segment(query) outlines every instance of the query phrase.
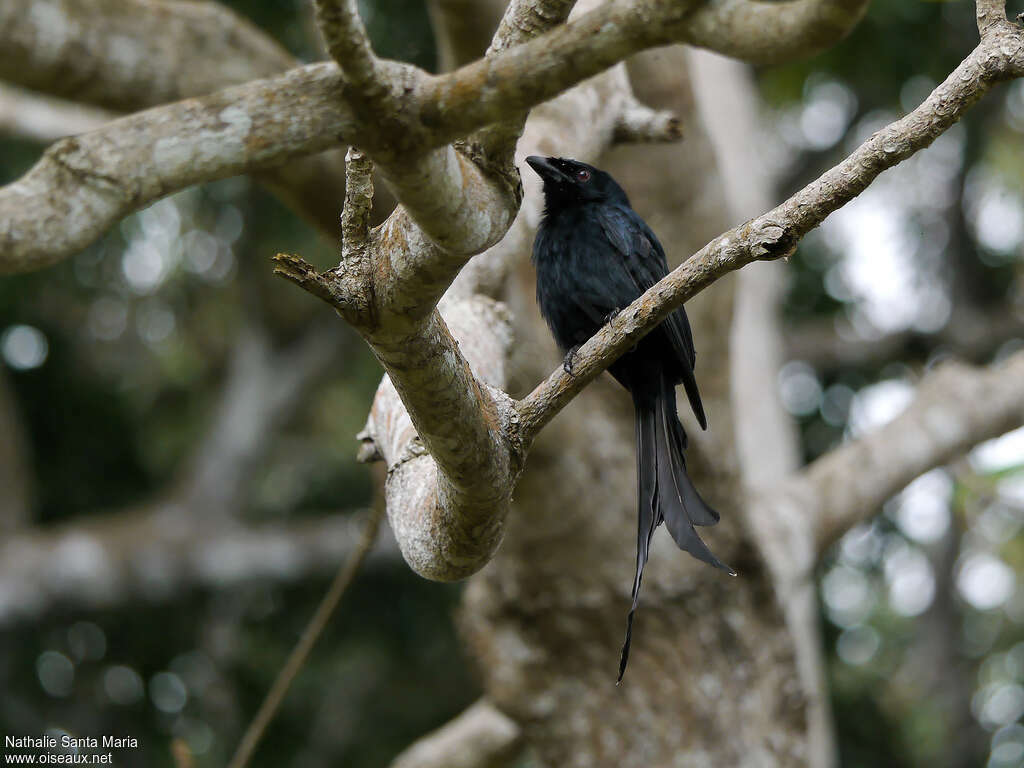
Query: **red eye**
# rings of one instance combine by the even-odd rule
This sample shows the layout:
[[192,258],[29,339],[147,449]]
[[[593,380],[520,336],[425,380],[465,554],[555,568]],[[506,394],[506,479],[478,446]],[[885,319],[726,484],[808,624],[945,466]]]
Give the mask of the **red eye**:
[[576,172],[576,177],[578,181],[582,182],[586,182],[590,180],[591,176],[590,172],[586,169],[581,169]]

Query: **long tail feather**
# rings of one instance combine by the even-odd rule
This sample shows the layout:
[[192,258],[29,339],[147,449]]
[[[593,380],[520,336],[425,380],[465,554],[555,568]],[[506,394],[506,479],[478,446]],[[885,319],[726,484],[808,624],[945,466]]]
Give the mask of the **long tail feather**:
[[675,394],[671,385],[667,384],[655,397],[635,392],[638,498],[638,521],[636,570],[632,590],[632,603],[627,619],[626,633],[621,652],[617,684],[621,682],[628,662],[634,617],[639,603],[639,594],[644,568],[648,560],[651,541],[656,527],[664,522],[679,547],[699,559],[735,576],[735,571],[716,557],[696,533],[694,525],[713,525],[719,521],[719,514],[702,499],[687,475],[684,454],[686,435],[676,413]]
[[673,470],[672,475],[676,491],[695,526],[713,526],[719,522],[720,516],[700,495],[690,480],[686,469],[685,452],[688,442],[686,433],[675,412],[675,395],[670,391],[666,393],[665,400],[661,407],[668,425],[667,429],[674,444],[671,451]]
[[694,528],[695,522],[700,521],[712,524],[717,521],[718,514],[705,504],[695,490],[685,471],[685,464],[682,454],[678,452],[673,430],[678,421],[675,411],[674,396],[670,400],[664,395],[658,395],[658,412],[656,418],[659,490],[664,486],[663,492],[659,492],[659,506],[667,528],[679,547],[699,559],[732,574],[732,568],[720,561],[699,537]]
[[682,382],[690,404],[698,423],[703,430],[707,430],[707,419],[703,407],[697,384],[692,369],[685,373]]
[[651,539],[655,530],[662,520],[658,506],[657,497],[656,402],[651,398],[634,398],[636,417],[635,425],[637,450],[638,518],[636,569],[632,590],[632,604],[628,615],[625,639],[621,652],[617,683],[621,681],[628,661],[634,615],[638,606],[640,585],[642,581],[643,571],[648,559]]

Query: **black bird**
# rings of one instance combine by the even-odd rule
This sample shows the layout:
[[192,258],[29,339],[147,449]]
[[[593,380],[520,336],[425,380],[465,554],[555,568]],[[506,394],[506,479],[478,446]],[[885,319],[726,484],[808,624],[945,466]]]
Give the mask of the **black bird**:
[[[539,307],[565,357],[564,367],[570,374],[575,351],[615,315],[668,273],[663,247],[649,227],[631,207],[625,192],[608,173],[572,159],[531,156],[525,160],[543,179],[545,210],[533,247]],[[682,306],[609,367],[610,374],[632,394],[636,417],[638,496],[638,531],[636,569],[625,639],[621,654],[618,681],[622,679],[628,659],[633,619],[653,531],[664,521],[677,546],[699,559],[735,575],[732,569],[720,561],[698,536],[693,526],[717,524],[720,515],[701,498],[687,475],[684,454],[688,438],[677,416],[675,385],[682,383],[700,427],[708,428],[694,373],[695,353],[689,321]]]

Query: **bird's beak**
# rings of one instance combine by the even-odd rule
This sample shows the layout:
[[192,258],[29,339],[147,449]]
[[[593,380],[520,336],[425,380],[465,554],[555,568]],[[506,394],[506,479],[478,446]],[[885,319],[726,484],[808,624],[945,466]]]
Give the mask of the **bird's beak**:
[[530,156],[525,159],[527,163],[543,180],[550,180],[554,182],[571,182],[570,178],[554,164],[554,158],[546,158],[539,156]]

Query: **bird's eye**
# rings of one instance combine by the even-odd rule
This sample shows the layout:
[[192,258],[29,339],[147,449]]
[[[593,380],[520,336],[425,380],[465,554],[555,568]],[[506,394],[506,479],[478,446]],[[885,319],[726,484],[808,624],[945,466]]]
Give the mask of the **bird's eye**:
[[586,169],[581,169],[576,172],[576,176],[577,180],[581,182],[585,182],[589,181],[591,177],[591,173]]

